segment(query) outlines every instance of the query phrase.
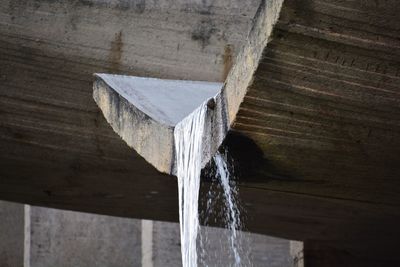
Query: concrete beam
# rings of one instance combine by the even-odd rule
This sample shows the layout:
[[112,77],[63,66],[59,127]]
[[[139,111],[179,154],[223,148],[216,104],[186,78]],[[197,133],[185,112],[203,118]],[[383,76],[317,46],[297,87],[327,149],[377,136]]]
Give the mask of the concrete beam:
[[[5,0],[0,3],[1,47],[8,57],[19,55],[20,60],[32,54],[34,60],[39,61],[41,52],[45,53],[48,63],[62,61],[65,68],[81,64],[85,67],[78,70],[88,75],[97,72],[110,72],[162,78],[214,81],[224,81],[232,59],[241,46],[252,23],[252,19],[261,0],[250,0],[245,3],[239,0],[226,1],[220,0],[209,2],[195,1],[163,0],[159,1],[137,0],[130,1],[126,0],[118,1],[109,0],[65,1],[30,0],[19,2]],[[46,64],[42,64],[38,71],[46,70]],[[69,77],[76,77],[77,73],[72,71]],[[63,70],[59,66],[57,70]]]
[[110,75],[104,74],[98,75],[94,85],[94,98],[106,119],[124,141],[160,171],[170,174],[174,173],[175,156],[173,146],[173,129],[176,124],[207,100],[213,98],[213,104],[212,111],[208,112],[209,118],[206,136],[213,136],[206,141],[207,145],[204,152],[204,166],[222,143],[230,127],[236,116],[237,111],[251,83],[263,51],[270,39],[270,35],[274,25],[278,20],[283,0],[263,1],[254,17],[254,23],[246,41],[236,59],[236,63],[229,73],[224,85],[207,83],[182,81],[171,81]]
[[[287,0],[282,4],[281,17],[277,17],[276,9],[281,3],[277,1],[266,1],[255,17],[247,48],[254,51],[242,52],[227,79],[223,92],[232,129],[226,141],[240,164],[241,181],[240,194],[249,214],[248,230],[302,240],[323,240],[343,244],[347,241],[361,240],[365,243],[394,244],[400,235],[397,225],[399,218],[399,111],[398,89],[399,79],[398,6],[396,1],[305,1]],[[223,42],[214,36],[204,48],[198,43],[200,38],[190,39],[193,27],[182,32],[173,30],[178,22],[192,21],[193,13],[200,24],[209,15],[192,12],[187,14],[179,8],[182,17],[159,17],[157,11],[145,9],[141,14],[122,10],[116,6],[104,7],[94,3],[93,8],[76,6],[61,1],[1,1],[1,104],[0,150],[1,198],[40,205],[133,217],[152,218],[162,220],[177,220],[176,179],[159,173],[115,135],[92,100],[91,73],[120,71],[127,74],[165,78],[223,81],[225,51]],[[220,19],[222,30],[233,21],[228,9],[219,17],[210,13],[212,19]],[[231,31],[234,40],[246,40],[247,31]],[[163,36],[171,34],[173,38],[152,39],[163,25]],[[178,45],[168,45],[181,38],[195,41]],[[262,31],[273,25],[267,19],[278,18],[274,30]],[[60,36],[51,30],[65,27],[67,34]],[[149,16],[156,27],[146,28]],[[45,27],[60,21],[60,27]],[[135,30],[128,25],[141,25]],[[147,49],[148,43],[156,46]],[[235,55],[239,46],[234,46]]]
[[[118,137],[104,119],[92,98],[93,73],[106,72],[165,78],[224,81],[235,54],[245,39],[260,0],[244,1],[215,1],[211,4],[205,2],[165,1],[119,1],[42,1],[32,0],[15,2],[6,0],[0,2],[0,85],[0,161],[1,199],[46,206],[130,217],[175,221],[178,217],[175,179],[162,174],[156,170]],[[156,207],[157,211],[148,207]]]
[[[171,80],[104,74],[98,74],[94,84],[93,97],[107,121],[113,129],[124,141],[158,170],[162,172],[170,174],[174,173],[175,160],[174,145],[174,126],[199,107],[204,102],[217,97],[221,90],[222,83]],[[214,145],[216,151],[220,143]]]
[[[258,10],[248,41],[239,54],[235,64],[228,76],[221,94],[224,112],[228,115],[228,126],[232,123],[232,131],[225,142],[236,159],[241,179],[241,195],[249,206],[263,207],[252,210],[253,218],[247,223],[251,229],[258,229],[260,218],[272,221],[270,226],[262,225],[270,233],[296,239],[309,240],[328,239],[339,244],[351,244],[345,251],[356,252],[362,241],[372,244],[374,239],[370,235],[378,226],[380,230],[375,237],[382,244],[395,244],[400,234],[396,225],[400,220],[400,196],[397,192],[400,187],[397,177],[400,172],[400,144],[399,77],[400,59],[398,37],[400,22],[397,18],[398,6],[388,2],[378,7],[374,1],[361,1],[357,4],[336,2],[332,4],[310,0],[301,5],[295,0],[279,1],[266,1]],[[393,253],[381,251],[380,257],[392,257]],[[329,211],[329,217],[322,215],[324,209]],[[281,198],[280,204],[271,199],[271,194],[275,200]],[[369,253],[365,252],[360,258],[364,257]],[[384,34],[380,29],[388,30]]]

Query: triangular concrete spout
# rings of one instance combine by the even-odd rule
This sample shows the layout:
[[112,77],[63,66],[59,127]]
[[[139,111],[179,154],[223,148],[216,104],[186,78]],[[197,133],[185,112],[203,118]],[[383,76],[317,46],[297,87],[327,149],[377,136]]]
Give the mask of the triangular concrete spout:
[[174,128],[177,123],[192,112],[210,97],[214,100],[212,107],[207,111],[207,115],[203,146],[203,167],[222,143],[236,117],[250,85],[253,81],[254,75],[267,43],[271,40],[270,36],[274,25],[278,19],[283,0],[276,0],[263,2],[255,18],[253,26],[244,45],[238,54],[232,67],[224,83],[216,83],[192,81],[181,81],[106,74],[95,74],[95,79],[93,96],[107,121],[126,143],[158,170],[165,173],[175,174]]
[[113,129],[128,145],[134,149],[159,171],[170,174],[174,174],[175,159],[174,148],[174,127],[203,103],[211,100],[212,104],[207,113],[207,140],[207,146],[204,150],[205,164],[221,143],[227,132],[227,121],[224,115],[224,108],[222,104],[220,94],[223,84],[219,83],[196,81],[171,80],[141,77],[107,74],[95,74],[93,97],[107,121]]

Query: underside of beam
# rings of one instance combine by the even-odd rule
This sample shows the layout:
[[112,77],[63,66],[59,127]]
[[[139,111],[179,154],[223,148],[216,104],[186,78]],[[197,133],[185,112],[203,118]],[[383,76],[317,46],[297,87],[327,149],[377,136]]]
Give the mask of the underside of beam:
[[[248,214],[247,227],[250,231],[294,239],[335,244],[383,244],[394,244],[400,235],[397,225],[400,220],[399,147],[400,133],[399,88],[400,80],[399,7],[396,1],[345,1],[288,0],[283,1],[264,1],[253,20],[254,24],[247,39],[242,35],[237,39],[247,40],[223,86],[219,106],[223,107],[230,130],[225,141],[238,165],[240,196]],[[176,179],[160,173],[142,157],[140,148],[130,149],[108,124],[92,99],[92,72],[122,72],[133,75],[172,78],[217,81],[222,76],[215,65],[208,69],[201,60],[219,49],[224,50],[223,38],[202,39],[211,45],[195,49],[192,43],[181,44],[176,55],[170,39],[163,41],[168,59],[177,58],[179,62],[153,61],[154,55],[138,56],[140,43],[124,43],[133,35],[147,44],[159,44],[154,40],[146,40],[148,34],[113,33],[109,38],[113,53],[109,58],[103,43],[82,42],[77,48],[75,41],[86,40],[80,30],[99,18],[92,14],[82,21],[75,19],[75,30],[72,25],[70,33],[81,33],[51,44],[43,36],[54,36],[43,25],[24,32],[27,17],[36,18],[38,14],[51,14],[47,7],[53,4],[45,0],[36,10],[33,1],[25,1],[25,9],[14,3],[14,12],[25,12],[26,18],[5,16],[12,6],[0,2],[2,23],[0,42],[1,82],[0,197],[4,199],[38,205],[124,216],[165,220],[177,220]],[[101,26],[90,32],[91,39],[102,40]],[[163,166],[163,171],[171,173],[171,163],[156,163]],[[113,11],[111,18],[125,18],[126,14]],[[162,51],[159,46],[142,51]],[[134,16],[137,21],[144,18],[145,14]],[[208,183],[203,183],[203,193],[208,190]],[[206,62],[220,62],[216,56]],[[47,24],[52,22],[51,17],[45,17]],[[117,28],[124,29],[125,24],[121,22]],[[194,50],[196,58],[189,57]],[[180,57],[184,53],[188,58]]]

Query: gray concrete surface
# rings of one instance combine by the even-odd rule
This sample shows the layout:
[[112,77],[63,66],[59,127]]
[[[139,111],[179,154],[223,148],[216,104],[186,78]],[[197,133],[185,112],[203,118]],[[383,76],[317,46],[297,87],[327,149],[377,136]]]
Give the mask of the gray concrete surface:
[[168,126],[174,126],[197,108],[208,99],[215,97],[222,89],[223,83],[197,81],[179,80],[161,79],[146,77],[141,77],[121,75],[103,74],[95,74],[95,76],[101,79],[116,92],[124,98],[136,108],[159,123]]
[[22,267],[24,263],[24,252],[25,230],[25,214],[24,205],[13,203],[8,202],[0,201],[0,266],[5,267]]
[[[122,218],[38,207],[24,205],[0,201],[0,263],[1,267],[95,267],[128,267],[139,266],[148,267],[181,266],[179,223],[172,223]],[[249,258],[253,266],[286,267],[292,267],[289,241],[255,234],[245,233],[246,246],[243,250],[249,250]],[[205,244],[205,262],[212,266],[228,266],[232,262],[225,241],[228,237],[229,231],[217,228],[202,228],[201,232],[208,240]],[[25,212],[24,206],[30,208],[30,212]],[[24,251],[26,255],[24,264]],[[25,227],[28,222],[30,227]]]
[[181,266],[181,259],[180,234],[179,225],[175,223],[167,223],[155,221],[153,225],[153,254],[154,266],[160,267],[164,266]]
[[84,267],[107,267],[140,266],[141,262],[141,238],[140,240],[141,226],[140,221],[136,220],[83,213],[35,207],[31,207],[31,240],[30,267],[71,267],[75,266]]

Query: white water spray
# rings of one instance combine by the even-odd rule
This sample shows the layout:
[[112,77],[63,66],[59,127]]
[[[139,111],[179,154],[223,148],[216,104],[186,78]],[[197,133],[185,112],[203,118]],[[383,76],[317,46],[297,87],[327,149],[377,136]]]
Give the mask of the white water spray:
[[227,163],[226,159],[218,152],[213,158],[216,165],[217,171],[217,176],[218,176],[223,189],[225,200],[225,204],[228,212],[226,215],[226,225],[231,232],[230,235],[230,246],[234,254],[235,262],[234,266],[240,266],[241,262],[241,257],[237,248],[238,244],[238,231],[241,227],[240,214],[236,202],[234,198],[234,194],[233,189],[230,184],[230,174]]
[[[241,218],[241,210],[238,197],[239,192],[235,182],[233,164],[229,159],[227,150],[223,153],[217,152],[205,174],[210,179],[210,189],[207,193],[207,198],[204,204],[204,208],[201,212],[205,225],[209,223],[223,223],[225,230],[206,227],[202,228],[200,234],[200,262],[202,266],[233,266],[237,267],[244,266],[252,266],[250,259],[250,249],[251,245],[247,236],[242,231],[244,228]],[[214,239],[217,233],[219,239]],[[220,246],[215,250],[215,245]]]

